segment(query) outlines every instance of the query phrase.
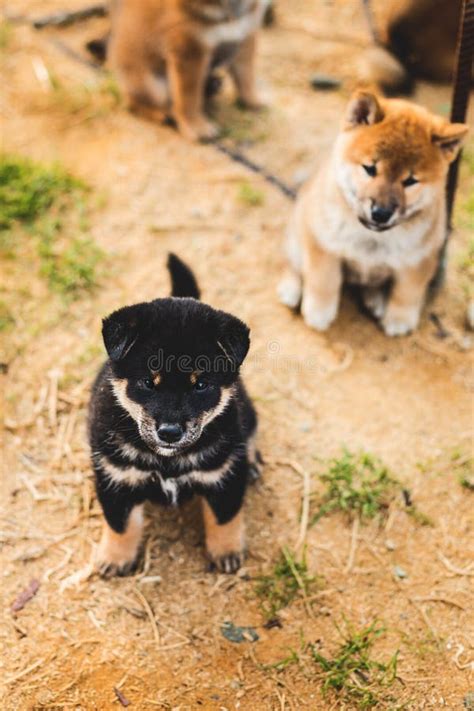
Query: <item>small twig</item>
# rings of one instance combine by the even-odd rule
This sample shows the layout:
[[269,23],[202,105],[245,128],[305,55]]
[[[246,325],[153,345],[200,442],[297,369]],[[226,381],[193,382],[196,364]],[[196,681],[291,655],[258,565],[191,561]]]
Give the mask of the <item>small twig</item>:
[[34,28],[38,30],[48,27],[65,27],[75,23],[95,17],[105,17],[108,13],[108,7],[104,4],[97,4],[95,5],[78,10],[69,12],[65,11],[45,16],[32,21],[31,23]]
[[38,591],[40,586],[40,582],[36,579],[32,579],[27,587],[17,597],[11,606],[11,612],[16,613],[22,610],[29,601],[32,600]]
[[61,373],[58,369],[53,369],[48,372],[48,376],[50,380],[49,396],[48,405],[48,415],[49,423],[52,428],[55,428],[57,424],[57,403],[58,387],[58,383]]
[[346,574],[350,572],[353,566],[356,552],[357,548],[357,544],[359,528],[359,519],[357,516],[354,520],[352,528],[351,542],[349,554],[347,562],[344,571]]
[[113,690],[119,702],[123,707],[127,707],[129,706],[131,702],[127,699],[119,689],[118,687],[113,687]]
[[310,475],[308,471],[304,469],[296,462],[292,460],[279,460],[278,464],[292,468],[297,473],[301,476],[303,483],[302,501],[300,525],[299,534],[294,547],[296,553],[305,546],[307,532],[309,521],[310,489]]
[[459,603],[451,599],[445,597],[433,596],[429,596],[425,597],[417,597],[412,599],[421,602],[440,602],[445,604],[450,605],[459,609],[465,611],[465,607]]
[[303,598],[305,608],[307,613],[310,618],[314,617],[312,609],[307,597],[306,588],[304,583],[295,565],[293,560],[286,549],[283,546],[282,553],[297,583]]
[[43,664],[44,659],[40,659],[26,668],[20,672],[14,675],[4,682],[8,685],[22,678]]
[[449,571],[457,575],[464,576],[469,576],[474,577],[474,571],[471,570],[474,564],[469,564],[464,570],[456,566],[447,558],[439,551],[438,556],[439,560],[442,562]]
[[160,634],[158,628],[155,618],[154,614],[148,602],[145,597],[139,589],[135,587],[134,591],[143,607],[149,619],[152,626],[153,633],[154,639],[157,645],[160,646],[161,642]]

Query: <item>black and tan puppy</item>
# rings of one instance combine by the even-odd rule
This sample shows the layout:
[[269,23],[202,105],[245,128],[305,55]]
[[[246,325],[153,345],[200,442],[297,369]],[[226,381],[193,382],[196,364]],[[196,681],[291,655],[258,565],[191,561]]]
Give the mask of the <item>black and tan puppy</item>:
[[148,112],[159,118],[172,114],[182,134],[190,140],[213,139],[219,134],[216,126],[207,119],[204,113],[204,96],[206,83],[211,71],[218,66],[227,66],[234,80],[239,97],[246,106],[253,108],[263,105],[256,91],[255,68],[256,35],[262,20],[269,0],[114,0],[111,7],[112,25],[107,52],[110,65],[117,75],[131,108],[141,109],[148,108]]
[[247,482],[258,474],[258,457],[254,444],[256,414],[238,373],[249,347],[249,328],[238,318],[198,302],[199,292],[193,274],[176,256],[170,255],[168,266],[172,280],[172,297],[122,308],[103,321],[103,338],[109,358],[102,368],[93,387],[90,409],[89,431],[97,494],[106,517],[96,563],[103,575],[126,574],[132,570],[138,556],[142,535],[144,501],[166,505],[177,505],[196,494],[202,497],[207,553],[213,564],[222,572],[234,572],[240,567],[244,552],[244,525],[242,508]]

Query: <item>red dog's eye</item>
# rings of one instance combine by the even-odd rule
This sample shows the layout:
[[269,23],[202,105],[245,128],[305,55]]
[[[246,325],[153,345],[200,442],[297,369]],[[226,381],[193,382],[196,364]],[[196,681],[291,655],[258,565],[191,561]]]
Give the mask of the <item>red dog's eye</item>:
[[402,185],[405,187],[409,187],[420,182],[413,176],[409,176],[409,177],[402,181]]
[[371,165],[367,165],[363,164],[362,166],[366,173],[371,177],[375,177],[377,173],[376,165],[375,164]]

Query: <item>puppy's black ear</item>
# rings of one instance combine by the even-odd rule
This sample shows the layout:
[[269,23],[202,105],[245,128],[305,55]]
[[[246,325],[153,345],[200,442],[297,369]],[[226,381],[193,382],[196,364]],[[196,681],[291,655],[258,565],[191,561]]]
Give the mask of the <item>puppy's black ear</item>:
[[250,331],[246,324],[235,317],[226,313],[220,312],[217,344],[220,350],[230,363],[233,370],[237,371],[245,358],[249,349],[250,343]]
[[131,349],[136,341],[138,334],[139,312],[136,307],[126,307],[113,313],[103,320],[102,330],[102,334],[106,350],[111,360],[118,361],[124,358]]

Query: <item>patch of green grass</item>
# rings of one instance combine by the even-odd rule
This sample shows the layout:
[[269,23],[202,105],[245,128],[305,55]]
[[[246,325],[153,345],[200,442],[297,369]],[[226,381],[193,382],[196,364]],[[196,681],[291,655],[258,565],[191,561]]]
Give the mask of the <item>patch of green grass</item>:
[[82,291],[92,289],[96,284],[96,269],[103,257],[103,253],[92,240],[86,237],[74,237],[64,249],[59,249],[52,239],[42,239],[39,244],[39,253],[41,260],[41,274],[45,276],[51,289],[69,298],[76,298]]
[[15,324],[15,320],[7,304],[2,300],[0,300],[0,332],[5,331],[9,328]]
[[238,193],[238,198],[241,203],[247,206],[252,207],[257,207],[263,205],[265,201],[265,193],[261,190],[250,183],[246,182],[242,182],[239,186]]
[[[323,693],[333,692],[342,697],[352,708],[367,709],[378,707],[386,702],[394,701],[387,693],[387,688],[391,686],[396,679],[398,651],[385,663],[374,660],[371,656],[373,644],[385,631],[384,627],[376,621],[362,630],[355,630],[351,625],[347,624],[347,630],[344,635],[339,629],[343,638],[343,642],[332,658],[325,657],[316,650],[315,645],[312,646],[312,657],[321,669],[323,678]],[[396,707],[391,705],[391,710]]]
[[[468,273],[472,273],[474,276],[474,238],[470,238],[467,245],[466,249],[459,255],[458,260],[458,265],[460,269]],[[473,216],[474,214],[474,200],[473,202]]]
[[365,452],[354,453],[344,450],[342,456],[330,460],[327,471],[319,476],[326,486],[319,508],[309,521],[312,526],[325,515],[335,512],[345,512],[351,520],[358,518],[362,523],[386,514],[390,505],[398,496],[405,499],[404,510],[417,524],[433,526],[433,521],[410,500],[409,492],[404,490],[401,482],[397,480],[379,458]]
[[69,300],[77,298],[97,284],[97,268],[104,256],[102,252],[89,236],[88,206],[85,197],[87,188],[83,182],[70,175],[58,165],[46,166],[23,157],[3,156],[0,160],[0,233],[3,253],[14,259],[17,250],[21,250],[22,258],[29,252],[35,254],[33,262],[39,262],[39,272],[46,280],[50,289]]
[[77,190],[84,190],[84,184],[66,173],[60,166],[45,166],[22,157],[3,155],[0,158],[0,231],[7,230],[12,227],[15,222],[23,222],[30,223],[45,213],[60,196],[68,195]]
[[112,75],[104,74],[83,82],[71,82],[69,76],[66,81],[49,68],[45,66],[47,73],[47,87],[49,84],[49,92],[42,97],[41,108],[55,111],[66,116],[73,115],[84,121],[88,121],[106,116],[116,109],[121,104],[121,97],[118,83]]
[[275,565],[271,574],[262,576],[259,579],[255,591],[260,600],[261,610],[267,619],[273,619],[280,610],[288,606],[301,592],[304,596],[308,595],[311,585],[315,582],[315,578],[309,575],[305,556],[298,562],[288,548],[283,547],[279,559]]
[[395,493],[400,488],[400,484],[392,477],[387,468],[379,459],[365,452],[354,454],[346,450],[341,457],[332,459],[329,464],[328,471],[320,476],[321,480],[326,484],[326,491],[323,496],[322,502],[318,510],[311,519],[311,524],[315,523],[326,514],[338,511],[347,513],[351,518],[358,517],[363,521],[374,518],[378,514],[386,511]]
[[452,450],[450,457],[453,469],[456,473],[459,484],[468,491],[474,491],[474,461],[471,456],[467,454],[461,447],[457,447]]
[[462,166],[465,167],[469,175],[474,176],[474,148],[470,145],[464,148],[462,154]]
[[12,24],[6,21],[2,21],[0,24],[0,51],[3,51],[8,48],[8,46],[10,43],[13,31]]
[[427,526],[434,527],[434,521],[427,515],[412,504],[409,506],[407,506],[405,510],[408,516],[409,516],[418,524],[422,526]]

